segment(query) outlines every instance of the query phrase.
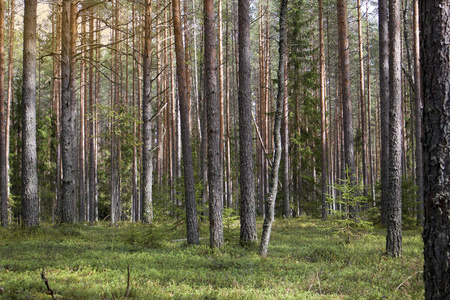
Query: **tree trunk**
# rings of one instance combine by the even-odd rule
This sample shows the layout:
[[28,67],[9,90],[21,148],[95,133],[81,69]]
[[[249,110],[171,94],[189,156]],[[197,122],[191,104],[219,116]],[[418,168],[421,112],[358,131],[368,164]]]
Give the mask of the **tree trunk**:
[[379,18],[379,42],[380,78],[380,108],[381,120],[380,124],[381,128],[381,178],[381,221],[383,225],[387,225],[388,213],[388,203],[387,203],[389,191],[389,53],[388,42],[389,38],[388,31],[388,0],[379,0],[378,4]]
[[97,189],[95,172],[96,166],[95,143],[95,110],[94,87],[94,77],[93,73],[94,63],[94,48],[93,44],[95,43],[94,38],[94,11],[92,7],[88,10],[90,11],[89,30],[90,30],[89,37],[89,41],[91,45],[89,51],[90,66],[89,67],[89,110],[90,114],[89,119],[89,195],[88,199],[89,203],[89,207],[88,218],[91,225],[95,222],[96,218],[95,208],[96,204],[96,191]]
[[23,66],[22,105],[22,135],[23,147],[22,158],[22,213],[23,221],[26,226],[37,226],[39,223],[38,189],[37,166],[36,137],[36,30],[37,8],[37,1],[33,0],[25,0],[24,17],[23,48]]
[[4,81],[5,77],[4,66],[4,16],[5,12],[4,7],[4,0],[0,0],[0,190],[1,212],[1,226],[5,228],[8,226],[8,179],[7,162],[8,156],[6,150],[6,115],[4,93]]
[[322,192],[322,196],[321,211],[322,219],[325,220],[327,219],[327,205],[326,201],[327,187],[327,159],[326,124],[326,92],[325,65],[324,42],[323,17],[323,1],[319,0],[319,41],[320,47],[319,52],[320,64],[320,90],[321,112],[321,146],[322,174],[321,178]]
[[216,75],[216,38],[214,4],[213,0],[204,0],[205,54],[205,99],[207,107],[208,157],[208,169],[210,224],[210,244],[212,248],[217,248],[222,246],[224,241],[223,236],[223,223],[222,219],[223,203],[222,199],[223,181],[222,163],[220,153],[220,99],[218,99],[218,95]]
[[188,244],[198,244],[199,240],[197,220],[197,213],[195,195],[195,188],[193,162],[190,134],[190,103],[187,91],[187,82],[186,78],[187,74],[184,53],[184,48],[182,43],[183,35],[181,27],[181,21],[180,0],[172,0],[174,33],[175,41],[175,48],[177,67],[177,76],[181,123],[181,132],[184,169],[185,197],[186,214],[187,236],[187,240]]
[[[342,90],[343,116],[344,149],[345,157],[345,162],[344,171],[347,167],[349,171],[349,178],[348,179],[351,185],[356,184],[356,170],[354,158],[354,150],[353,125],[351,99],[350,68],[348,34],[347,0],[337,0],[338,21],[340,62],[342,78]],[[351,217],[355,217],[355,212],[353,207],[349,208]]]
[[260,248],[260,255],[264,257],[267,256],[272,224],[274,220],[275,208],[275,203],[278,186],[278,175],[282,152],[281,137],[282,104],[285,96],[285,88],[284,83],[285,73],[286,55],[287,33],[286,22],[287,16],[287,0],[281,0],[279,25],[280,31],[279,54],[279,61],[277,78],[278,80],[278,88],[276,109],[274,127],[274,154],[272,168],[270,173],[269,188],[269,194],[266,200],[266,212],[263,225],[263,229]]
[[401,77],[401,55],[400,6],[401,2],[398,0],[390,0],[389,7],[389,86],[390,104],[389,109],[390,113],[389,118],[390,141],[389,146],[389,184],[388,207],[387,233],[386,242],[386,251],[389,256],[396,257],[401,256],[402,248],[401,205],[402,201],[401,197],[402,171],[402,100]]
[[416,184],[418,188],[417,195],[417,200],[418,212],[417,217],[419,225],[423,225],[423,201],[424,185],[423,154],[422,141],[423,137],[422,130],[422,89],[420,63],[420,48],[419,25],[419,7],[418,0],[413,0],[414,8],[414,80],[415,86],[414,90],[415,100],[415,123],[416,145]]
[[448,1],[431,1],[421,0],[419,9],[420,15],[420,34],[422,78],[423,88],[423,128],[424,138],[423,143],[424,175],[424,214],[425,218],[423,234],[425,263],[424,267],[425,299],[448,299],[450,294],[450,237],[449,233],[450,223],[450,195],[449,158],[450,142],[449,138],[450,126],[450,108],[449,104],[450,80],[450,68],[448,34],[450,30],[450,5]]
[[143,64],[143,131],[142,166],[143,170],[142,179],[142,221],[146,223],[152,222],[153,218],[152,195],[153,172],[152,151],[152,146],[151,117],[152,112],[151,101],[151,78],[150,74],[151,68],[150,62],[151,56],[151,0],[146,0],[145,5],[144,41]]
[[256,212],[254,190],[253,155],[252,116],[251,87],[250,27],[250,0],[238,0],[239,38],[239,91],[238,95],[239,109],[239,114],[240,174],[240,234],[240,241],[241,245],[246,245],[254,243],[257,237],[256,224]]

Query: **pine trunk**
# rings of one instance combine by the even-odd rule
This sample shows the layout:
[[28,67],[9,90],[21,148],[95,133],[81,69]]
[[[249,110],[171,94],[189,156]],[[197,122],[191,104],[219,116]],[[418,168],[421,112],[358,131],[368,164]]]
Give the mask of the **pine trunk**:
[[240,148],[239,152],[240,160],[240,201],[241,205],[240,210],[240,241],[241,245],[247,245],[255,242],[257,237],[256,224],[256,212],[254,190],[253,142],[252,127],[251,78],[250,35],[250,0],[238,0],[239,38],[239,91],[238,95],[239,109],[239,142]]
[[214,0],[204,0],[204,17],[205,39],[205,98],[207,109],[207,114],[208,156],[208,172],[209,194],[210,234],[210,247],[217,248],[222,246],[224,241],[223,234],[223,223],[222,219],[223,207],[222,195],[223,187],[223,180],[222,163],[220,153],[220,99],[218,99],[218,93],[216,75],[216,38],[214,4]]
[[38,186],[37,169],[36,134],[36,38],[37,0],[25,0],[24,17],[23,48],[23,71],[22,100],[22,142],[23,140],[22,153],[22,213],[23,221],[26,226],[37,226],[39,223]]
[[388,209],[386,251],[389,256],[396,257],[401,256],[402,248],[402,215],[401,206],[402,202],[401,195],[402,173],[402,100],[401,75],[401,51],[400,10],[401,1],[397,0],[390,0],[389,7],[389,97],[390,104],[389,109],[389,129],[390,133],[389,148],[389,182]]
[[425,265],[424,265],[425,299],[448,299],[450,295],[450,237],[449,233],[450,223],[450,183],[449,170],[450,162],[449,158],[450,146],[450,108],[449,104],[450,80],[450,68],[448,34],[450,30],[450,5],[448,1],[430,1],[420,0],[419,10],[420,14],[420,50],[422,72],[423,94],[423,128],[424,138],[423,143],[424,175],[424,228],[423,232]]

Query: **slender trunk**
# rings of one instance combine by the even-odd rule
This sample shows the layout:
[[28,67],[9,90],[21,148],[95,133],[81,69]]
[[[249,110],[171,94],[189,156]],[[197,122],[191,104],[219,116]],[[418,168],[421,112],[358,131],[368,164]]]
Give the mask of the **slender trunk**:
[[153,172],[152,151],[151,115],[152,111],[151,102],[151,79],[150,75],[151,43],[151,0],[146,0],[145,5],[144,37],[143,68],[143,131],[142,133],[143,137],[142,160],[143,167],[142,182],[142,221],[148,223],[152,222],[153,218],[152,195]]
[[[80,155],[79,162],[80,172],[79,170],[80,178],[80,185],[79,208],[79,221],[83,222],[87,220],[87,214],[86,216],[87,207],[86,203],[87,197],[86,188],[87,184],[86,179],[86,160],[86,106],[85,108],[86,100],[86,74],[85,70],[86,66],[85,60],[86,58],[85,51],[82,51],[80,63],[80,137],[79,141],[80,147]],[[81,32],[81,48],[84,48],[86,44],[86,15],[83,11],[82,15]]]
[[327,205],[326,201],[327,187],[327,153],[326,130],[326,93],[325,70],[324,38],[323,21],[323,1],[319,0],[319,41],[320,47],[319,51],[320,65],[320,89],[321,111],[321,132],[322,172],[321,180],[322,190],[322,205],[321,209],[322,219],[325,220],[327,219]]
[[207,108],[208,144],[208,171],[210,223],[210,244],[212,248],[217,248],[222,246],[224,241],[223,236],[223,223],[222,219],[223,203],[222,199],[223,183],[222,161],[220,155],[220,121],[220,99],[218,99],[218,94],[216,78],[216,45],[215,41],[216,37],[215,23],[214,4],[213,0],[204,0],[204,16],[205,38],[205,97]]
[[95,123],[94,119],[95,115],[94,84],[94,77],[93,73],[94,63],[94,12],[93,8],[90,8],[89,32],[89,40],[91,45],[89,51],[90,66],[89,67],[89,110],[90,114],[89,119],[89,198],[89,213],[88,217],[91,225],[95,222],[96,217],[95,210],[96,189],[95,164],[96,159],[95,154]]
[[387,201],[389,192],[389,59],[388,36],[388,0],[379,0],[378,4],[379,18],[379,49],[380,71],[380,109],[381,118],[380,122],[381,130],[381,180],[381,221],[383,225],[387,225],[388,213],[388,205]]
[[181,21],[180,0],[172,0],[175,47],[177,67],[177,75],[179,102],[180,106],[182,149],[183,153],[184,169],[185,196],[187,235],[187,240],[188,244],[198,244],[199,240],[197,220],[197,213],[195,195],[195,188],[193,162],[190,134],[190,105],[189,96],[187,92],[187,76],[184,53],[184,50],[182,42],[183,35],[181,27]]
[[402,201],[401,197],[402,171],[401,167],[402,163],[402,110],[401,75],[401,53],[400,10],[400,0],[390,0],[389,7],[389,83],[390,94],[389,119],[390,140],[389,143],[389,179],[388,212],[386,246],[386,251],[389,256],[396,257],[401,256],[402,250],[402,240],[401,207]]
[[253,156],[253,142],[251,118],[252,113],[251,92],[251,73],[250,40],[250,0],[238,0],[238,7],[239,29],[239,92],[238,96],[239,108],[239,118],[240,170],[240,201],[241,205],[240,210],[240,241],[241,245],[251,244],[255,242],[257,237],[256,224],[256,215],[254,191]]
[[362,170],[364,190],[364,195],[367,196],[368,174],[367,169],[367,159],[366,152],[367,154],[366,135],[366,123],[365,100],[365,96],[364,73],[364,65],[363,58],[364,60],[363,49],[362,21],[361,10],[361,0],[357,0],[358,12],[358,27],[359,49],[359,64],[360,78],[359,82],[360,94],[360,105],[361,131],[362,151],[361,155],[362,165]]
[[278,78],[278,88],[276,110],[274,128],[274,154],[272,167],[270,175],[270,185],[269,194],[266,200],[266,213],[264,221],[260,247],[260,253],[263,257],[267,256],[272,224],[274,220],[275,208],[275,203],[278,186],[278,175],[282,152],[281,137],[282,102],[284,101],[285,93],[284,83],[286,56],[287,32],[286,24],[287,14],[287,8],[288,0],[282,0],[280,10],[280,18],[279,22],[280,26],[279,58],[278,73],[277,80]]
[[419,17],[419,7],[418,0],[413,0],[414,8],[414,71],[415,93],[414,91],[415,99],[415,123],[416,145],[416,185],[418,186],[417,197],[418,212],[417,217],[419,225],[423,225],[423,199],[424,185],[423,154],[422,141],[423,137],[422,130],[422,87],[421,80],[420,57]]
[[8,227],[8,179],[7,162],[8,156],[6,150],[6,114],[4,94],[4,83],[5,79],[4,64],[4,55],[5,57],[4,48],[4,16],[5,12],[4,5],[4,0],[0,0],[0,190],[1,212],[1,226],[5,228]]

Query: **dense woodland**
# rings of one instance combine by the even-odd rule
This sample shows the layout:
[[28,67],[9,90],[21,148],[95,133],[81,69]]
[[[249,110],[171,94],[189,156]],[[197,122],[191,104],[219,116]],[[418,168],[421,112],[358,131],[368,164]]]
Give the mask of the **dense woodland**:
[[[198,222],[209,222],[211,247],[223,246],[223,218],[232,214],[240,217],[240,241],[242,245],[254,244],[261,237],[260,255],[266,256],[274,217],[294,218],[303,215],[326,219],[332,218],[379,224],[387,228],[386,253],[394,258],[402,255],[402,227],[424,226],[424,242],[443,252],[429,254],[431,260],[448,256],[448,136],[448,60],[443,43],[449,27],[445,14],[450,8],[446,1],[283,0],[279,1],[219,0],[71,1],[0,0],[0,180],[3,228],[16,223],[32,227],[44,222],[63,223],[108,221],[115,226],[122,221],[151,223],[157,220],[180,220],[186,224],[187,244],[199,243]],[[449,293],[449,270],[439,271],[438,263],[425,271],[425,281],[436,272],[445,274],[435,288]],[[262,237],[256,235],[256,218],[264,218]],[[433,231],[447,232],[446,237],[434,236]],[[437,217],[442,221],[438,227],[433,226]]]

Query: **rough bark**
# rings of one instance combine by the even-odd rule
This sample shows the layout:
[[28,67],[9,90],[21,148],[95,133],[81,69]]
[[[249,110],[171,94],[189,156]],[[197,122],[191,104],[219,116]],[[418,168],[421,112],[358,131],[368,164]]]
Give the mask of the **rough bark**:
[[401,256],[402,248],[401,200],[402,168],[402,99],[401,76],[401,23],[400,9],[401,1],[397,0],[390,0],[389,7],[389,90],[389,99],[390,103],[389,110],[389,128],[390,132],[389,149],[389,184],[388,207],[386,250],[387,255],[395,257]]
[[423,128],[424,138],[423,142],[424,174],[424,215],[425,219],[423,232],[425,265],[424,265],[425,299],[450,299],[450,178],[449,174],[450,166],[450,98],[450,67],[448,35],[450,31],[450,3],[444,0],[434,1],[420,0],[420,35],[423,96]]
[[264,257],[267,255],[272,225],[274,220],[275,208],[275,203],[278,186],[278,176],[280,163],[282,154],[281,135],[282,105],[285,95],[285,88],[284,84],[286,56],[287,32],[286,24],[287,14],[287,8],[288,0],[281,0],[279,25],[280,31],[279,54],[279,62],[277,75],[278,83],[278,87],[276,109],[274,125],[274,156],[269,181],[269,193],[266,202],[266,212],[264,220],[260,248],[260,255]]
[[241,245],[247,245],[255,242],[257,237],[256,224],[256,211],[254,189],[253,155],[252,128],[251,119],[252,121],[251,98],[251,83],[250,30],[250,12],[249,10],[250,0],[239,0],[238,5],[239,39],[239,83],[238,87],[239,91],[238,95],[239,111],[239,133],[240,181],[240,241]]
[[22,97],[22,139],[23,143],[22,162],[22,213],[23,221],[26,226],[36,226],[39,224],[38,189],[36,139],[36,32],[37,4],[37,0],[25,0],[24,17],[23,50],[23,74]]
[[418,188],[417,193],[417,204],[418,212],[417,217],[419,225],[423,225],[423,198],[424,186],[423,154],[422,141],[423,137],[422,132],[422,89],[420,65],[420,48],[419,25],[419,7],[418,0],[413,0],[414,10],[414,80],[415,86],[414,90],[415,104],[415,116],[416,154],[416,172],[415,174],[416,184]]
[[180,0],[172,0],[173,24],[174,28],[175,48],[177,67],[177,74],[178,92],[180,109],[181,133],[184,170],[185,196],[186,215],[187,237],[187,244],[198,244],[199,240],[195,192],[194,171],[193,166],[192,149],[190,135],[190,104],[187,87],[187,74],[183,43],[182,44],[183,35],[181,25],[181,21]]
[[62,176],[60,221],[63,223],[70,223],[74,222],[75,214],[74,210],[75,196],[75,182],[73,158],[74,142],[74,131],[73,133],[74,123],[72,109],[70,78],[70,44],[71,40],[70,31],[70,4],[71,0],[63,0],[62,5],[62,9],[61,60],[61,73],[62,77],[61,98],[61,111],[62,115],[61,122],[61,132]]
[[93,65],[94,59],[94,13],[93,8],[90,8],[89,31],[89,40],[91,45],[89,51],[89,57],[91,65],[89,67],[89,110],[90,114],[89,119],[89,183],[88,204],[89,208],[88,217],[90,224],[94,223],[96,219],[96,196],[97,194],[96,173],[95,136],[95,122],[94,118],[95,114],[94,83]]
[[143,67],[143,97],[142,101],[143,109],[142,116],[143,120],[142,139],[143,137],[142,155],[142,198],[141,202],[142,208],[142,221],[146,223],[152,222],[153,218],[152,195],[153,176],[152,147],[151,116],[152,111],[151,102],[151,79],[150,75],[151,67],[150,63],[151,55],[151,0],[146,0],[145,5],[144,36]]
[[210,244],[212,248],[217,248],[222,246],[224,241],[223,236],[223,223],[222,219],[223,207],[222,195],[223,187],[223,168],[220,153],[220,99],[218,99],[218,94],[216,74],[216,38],[214,4],[214,0],[204,0],[204,16],[205,38],[205,98],[207,109],[207,127],[208,149],[208,172],[209,194],[210,233]]
[[388,36],[388,0],[379,0],[378,4],[379,18],[379,40],[380,82],[380,114],[381,120],[380,124],[381,128],[381,158],[380,163],[381,171],[381,221],[383,225],[387,225],[388,214],[387,213],[389,186],[389,59]]
[[[349,171],[349,179],[350,184],[356,184],[356,172],[354,156],[354,148],[353,125],[351,99],[351,89],[350,78],[351,80],[350,69],[348,31],[347,0],[337,0],[338,22],[338,28],[340,56],[341,76],[341,89],[343,116],[344,149],[345,162],[344,171],[347,167]],[[354,208],[350,207],[351,217],[355,217],[354,212]]]

